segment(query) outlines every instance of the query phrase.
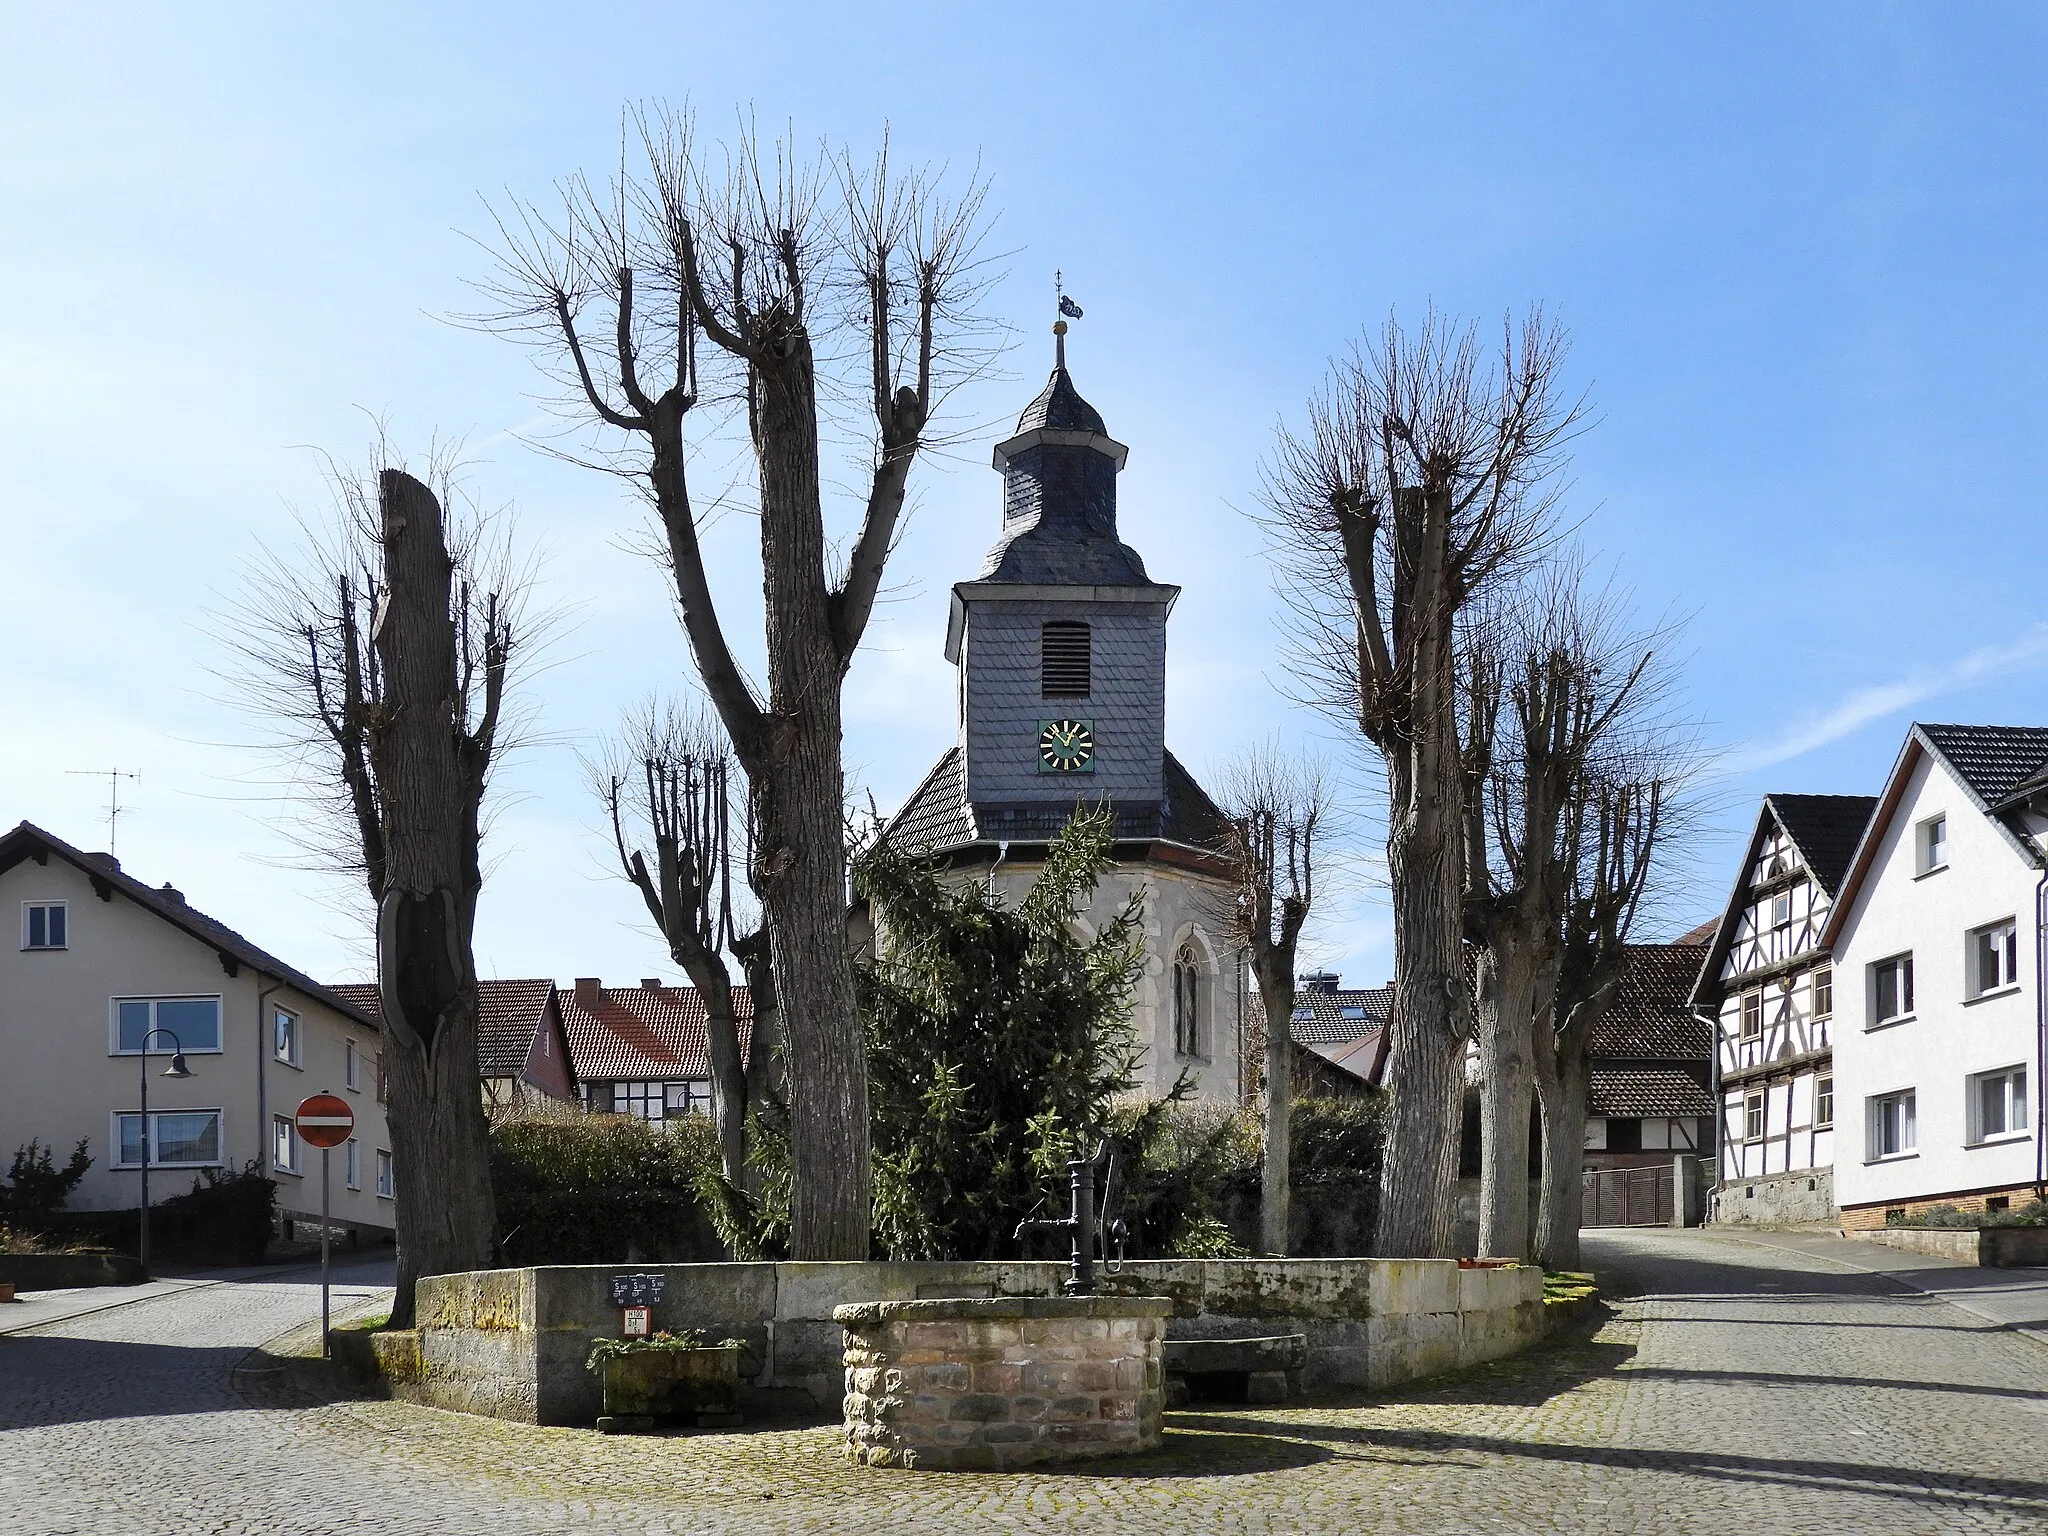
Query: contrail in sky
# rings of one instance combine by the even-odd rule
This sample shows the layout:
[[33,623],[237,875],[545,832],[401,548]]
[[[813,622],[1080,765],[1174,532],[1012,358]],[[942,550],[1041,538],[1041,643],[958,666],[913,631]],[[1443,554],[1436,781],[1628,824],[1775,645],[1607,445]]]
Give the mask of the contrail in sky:
[[1918,672],[1891,682],[1853,690],[1828,711],[1789,730],[1774,741],[1737,755],[1731,766],[1739,771],[1775,766],[1838,740],[1864,725],[1954,689],[2014,670],[2048,655],[2048,623],[2037,623],[2012,642],[1979,648],[1941,669]]

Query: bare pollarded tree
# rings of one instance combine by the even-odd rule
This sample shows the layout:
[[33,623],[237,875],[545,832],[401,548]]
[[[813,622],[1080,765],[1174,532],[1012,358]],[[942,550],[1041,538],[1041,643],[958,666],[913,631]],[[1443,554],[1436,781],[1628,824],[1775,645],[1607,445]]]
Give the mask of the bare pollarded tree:
[[[751,829],[744,804],[733,804],[731,752],[715,719],[688,715],[671,706],[650,704],[630,718],[623,735],[590,770],[604,804],[622,874],[633,884],[675,959],[699,993],[706,1010],[713,1103],[724,1177],[736,1190],[749,1187],[746,1126],[764,1093],[774,1091],[778,1018],[766,936],[735,889],[734,874],[750,868]],[[741,1038],[728,955],[739,962],[752,1004],[748,1041]]]
[[[694,665],[748,781],[756,839],[751,882],[765,906],[787,1044],[794,1186],[790,1251],[798,1259],[865,1259],[869,1253],[870,1191],[867,1084],[847,940],[841,687],[868,623],[901,521],[909,478],[949,387],[985,365],[990,352],[976,306],[990,278],[979,257],[984,189],[977,179],[949,198],[934,175],[893,168],[885,151],[865,168],[843,155],[763,144],[746,131],[712,155],[699,150],[687,114],[639,114],[629,148],[639,161],[602,188],[577,175],[562,185],[558,212],[523,205],[499,218],[494,311],[478,321],[537,345],[608,467],[631,477],[655,507]],[[701,543],[704,517],[722,498],[693,493],[690,476],[716,432],[697,411],[722,399],[743,408],[752,465],[739,487],[714,487],[758,515],[766,679],[750,678],[731,643]],[[822,456],[831,403],[853,404],[866,446],[852,542],[837,555],[828,534]]]
[[1579,866],[1579,824],[1589,798],[1669,697],[1670,674],[1652,666],[1662,636],[1628,631],[1617,594],[1590,586],[1582,560],[1566,557],[1537,572],[1533,586],[1482,629],[1468,649],[1467,814],[1468,931],[1475,950],[1475,1003],[1481,1077],[1481,1162],[1478,1253],[1521,1260],[1529,1255],[1528,1161],[1538,1029],[1548,1029],[1566,942],[1566,914]]
[[1275,528],[1297,664],[1309,697],[1339,714],[1377,749],[1386,773],[1387,867],[1396,932],[1388,1136],[1376,1250],[1391,1256],[1437,1256],[1450,1251],[1464,1051],[1474,1023],[1464,960],[1466,785],[1461,736],[1460,621],[1544,548],[1553,534],[1553,479],[1582,408],[1559,392],[1564,338],[1537,312],[1519,325],[1505,328],[1499,351],[1489,362],[1476,332],[1431,314],[1413,335],[1394,322],[1335,365],[1301,432],[1284,431],[1266,477],[1264,499]]
[[398,1251],[394,1322],[410,1321],[419,1276],[490,1267],[495,1220],[477,1056],[478,992],[472,941],[482,874],[482,808],[493,769],[509,746],[505,692],[513,662],[546,625],[526,616],[530,572],[513,564],[472,507],[447,517],[451,478],[442,464],[424,481],[381,461],[367,473],[336,470],[337,517],[301,557],[266,556],[233,629],[246,702],[311,763],[312,805],[322,810],[309,829],[319,863],[355,872],[373,902],[384,1077],[388,1085]]
[[1230,925],[1248,954],[1263,1013],[1263,1150],[1261,1174],[1261,1252],[1284,1256],[1289,1249],[1291,1061],[1298,943],[1314,906],[1319,842],[1328,830],[1333,801],[1330,785],[1319,763],[1286,759],[1275,747],[1248,751],[1226,770],[1221,801],[1228,827],[1228,852],[1236,874]]

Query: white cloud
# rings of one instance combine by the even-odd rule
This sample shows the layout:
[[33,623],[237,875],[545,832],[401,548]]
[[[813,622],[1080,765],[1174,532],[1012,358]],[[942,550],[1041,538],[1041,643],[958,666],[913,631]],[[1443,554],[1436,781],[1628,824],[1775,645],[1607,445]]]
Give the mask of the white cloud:
[[1738,755],[1733,765],[1737,770],[1753,770],[1783,763],[1841,739],[1864,725],[1966,685],[2011,672],[2048,657],[2048,623],[2036,623],[2014,641],[1972,651],[1945,667],[1918,671],[1898,680],[1852,690],[1830,709],[1785,731],[1775,740]]

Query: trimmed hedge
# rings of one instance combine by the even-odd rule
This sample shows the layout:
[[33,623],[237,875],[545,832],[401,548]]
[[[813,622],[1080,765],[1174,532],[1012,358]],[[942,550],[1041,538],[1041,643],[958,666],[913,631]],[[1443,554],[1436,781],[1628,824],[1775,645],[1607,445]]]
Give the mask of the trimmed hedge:
[[709,1117],[689,1117],[660,1128],[629,1116],[589,1113],[574,1105],[526,1104],[497,1114],[491,1126],[491,1157],[502,1263],[514,1267],[557,1264],[718,1261],[728,1257],[696,1196],[702,1181],[720,1167],[715,1132]]

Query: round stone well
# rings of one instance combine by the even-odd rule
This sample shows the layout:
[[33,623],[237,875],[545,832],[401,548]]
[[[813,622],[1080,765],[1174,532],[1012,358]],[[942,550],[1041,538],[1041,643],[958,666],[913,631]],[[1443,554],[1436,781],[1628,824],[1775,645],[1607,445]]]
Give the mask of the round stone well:
[[943,1470],[995,1470],[1044,1462],[1132,1453],[1158,1447],[1162,1432],[1162,1338],[1173,1304],[1165,1298],[1100,1296],[930,1300],[852,1304],[835,1308],[833,1317],[844,1329],[846,1456],[859,1464]]

